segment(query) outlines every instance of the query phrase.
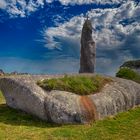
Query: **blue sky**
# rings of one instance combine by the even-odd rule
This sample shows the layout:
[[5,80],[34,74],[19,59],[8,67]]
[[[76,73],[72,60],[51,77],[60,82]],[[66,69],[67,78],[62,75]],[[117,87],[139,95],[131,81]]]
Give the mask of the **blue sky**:
[[20,72],[27,72],[37,74],[44,73],[48,74],[69,73],[77,73],[79,70],[80,44],[80,36],[83,23],[87,14],[88,14],[92,22],[93,28],[93,37],[96,43],[97,56],[96,65],[96,72],[110,75],[114,75],[120,65],[125,61],[133,59],[140,59],[140,15],[139,17],[140,9],[139,0],[72,0],[74,1],[68,0],[0,0],[0,68],[7,72],[17,71]]

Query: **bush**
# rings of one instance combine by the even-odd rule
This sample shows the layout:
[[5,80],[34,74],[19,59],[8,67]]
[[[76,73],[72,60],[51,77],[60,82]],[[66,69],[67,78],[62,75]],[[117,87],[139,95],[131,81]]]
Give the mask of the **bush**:
[[129,68],[122,68],[116,73],[116,77],[118,77],[131,80],[136,81],[134,82],[140,83],[140,74],[139,74],[133,70]]
[[100,75],[90,76],[78,75],[80,76],[64,76],[63,78],[59,78],[47,79],[42,81],[38,81],[37,84],[44,89],[47,90],[51,91],[52,90],[58,90],[71,92],[81,95],[87,95],[92,94],[99,91],[104,85],[110,81],[111,81],[111,79],[99,76]]
[[140,68],[140,60],[131,60],[133,61],[128,61],[124,63],[121,67],[135,68]]

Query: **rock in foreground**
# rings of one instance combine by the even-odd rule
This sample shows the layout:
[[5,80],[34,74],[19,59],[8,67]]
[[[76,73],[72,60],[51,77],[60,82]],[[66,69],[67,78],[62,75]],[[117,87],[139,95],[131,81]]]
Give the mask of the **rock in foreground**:
[[26,112],[36,116],[44,120],[51,122],[60,124],[77,123],[87,123],[91,121],[102,119],[107,116],[114,115],[118,113],[118,112],[122,112],[134,107],[140,104],[140,85],[132,81],[116,78],[112,78],[113,82],[105,85],[102,91],[92,95],[84,96],[77,95],[73,93],[62,91],[45,91],[36,84],[37,81],[42,79],[51,78],[52,76],[12,76],[0,78],[0,88],[2,91],[6,100],[7,105],[13,108],[22,110]]

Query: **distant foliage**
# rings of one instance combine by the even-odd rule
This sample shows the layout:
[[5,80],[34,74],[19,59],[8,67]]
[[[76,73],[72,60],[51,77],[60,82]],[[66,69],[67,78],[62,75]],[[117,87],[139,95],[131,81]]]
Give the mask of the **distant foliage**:
[[140,68],[140,60],[131,60],[133,61],[128,61],[124,63],[121,67],[135,68]]
[[48,79],[41,81],[37,82],[38,85],[44,89],[47,90],[51,91],[52,90],[58,90],[71,92],[81,95],[87,95],[92,94],[99,91],[105,84],[111,81],[111,79],[102,77],[102,76],[97,75],[93,76],[83,76],[85,75],[77,76],[68,76],[66,75],[62,78],[58,78]]
[[134,82],[140,83],[140,74],[139,74],[133,70],[129,68],[122,68],[116,73],[116,77],[118,77],[131,80],[136,81]]

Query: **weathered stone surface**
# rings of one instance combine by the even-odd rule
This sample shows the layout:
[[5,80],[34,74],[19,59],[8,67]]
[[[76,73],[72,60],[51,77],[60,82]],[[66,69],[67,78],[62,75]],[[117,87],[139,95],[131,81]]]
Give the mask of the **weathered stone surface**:
[[80,64],[80,68],[79,73],[93,73],[95,68],[96,51],[95,43],[92,37],[92,26],[91,21],[87,19],[84,24],[83,26],[81,38],[81,53]]
[[97,94],[89,96],[91,97],[96,107],[96,111],[97,113],[98,119],[103,119],[104,117],[117,114],[118,112],[122,112],[134,107],[138,105],[140,105],[140,85],[132,81],[116,78],[114,78],[114,82],[110,84],[107,84],[101,92]]
[[45,101],[45,106],[46,112],[50,122],[61,123],[81,123],[85,120],[82,120],[82,115],[80,111],[79,100],[80,97],[74,94],[69,92],[59,91],[52,91],[48,94],[50,94],[50,96],[48,99],[46,96]]
[[44,111],[44,99],[46,96],[45,92],[37,86],[36,85],[33,78],[29,77],[22,77],[24,78],[18,77],[17,78],[11,77],[6,77],[8,78],[4,78],[0,79],[0,88],[4,94],[4,96],[6,100],[7,105],[11,107],[16,109],[20,109],[26,112],[30,113],[39,117],[39,118],[47,120],[47,118]]
[[[58,90],[47,92],[45,91],[36,84],[37,81],[43,79],[50,78],[53,76],[31,76],[13,76],[0,78],[0,88],[2,91],[6,100],[7,105],[13,108],[22,110],[26,112],[34,115],[44,120],[60,124],[77,123],[87,123],[91,121],[96,120],[103,119],[104,117],[117,114],[119,112],[125,111],[136,106],[140,105],[140,85],[132,81],[122,79],[118,78],[112,78],[113,82],[106,84],[104,88],[100,92],[93,95],[84,96],[80,96],[73,93],[62,91],[56,91]],[[58,75],[54,77],[59,77]]]

